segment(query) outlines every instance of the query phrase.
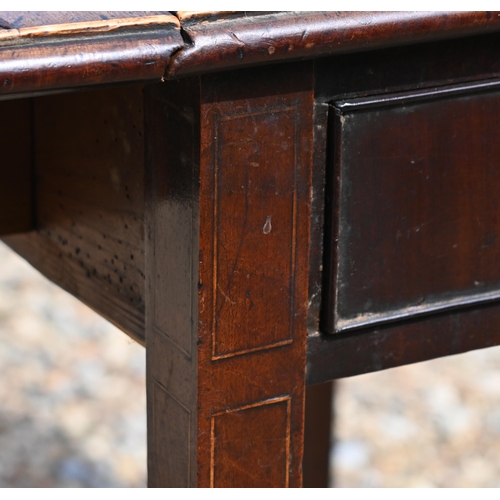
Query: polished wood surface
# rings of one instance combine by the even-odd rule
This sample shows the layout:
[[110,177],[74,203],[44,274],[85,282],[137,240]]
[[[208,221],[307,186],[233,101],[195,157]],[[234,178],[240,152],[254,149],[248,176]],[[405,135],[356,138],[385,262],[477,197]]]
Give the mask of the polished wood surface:
[[116,13],[116,17],[105,15],[99,20],[95,19],[98,13],[67,15],[47,12],[41,13],[26,13],[15,18],[16,13],[0,12],[0,18],[7,18],[13,29],[0,29],[0,79],[2,83],[1,94],[3,98],[58,89],[68,89],[93,85],[139,81],[161,81],[171,57],[183,45],[178,18],[169,14],[121,18],[133,13]]
[[339,144],[333,169],[338,180],[334,196],[338,200],[334,210],[336,232],[332,236],[338,243],[334,245],[331,289],[328,331],[340,331],[495,299],[500,296],[500,248],[497,242],[500,225],[497,201],[500,195],[498,158],[500,154],[500,143],[495,139],[500,123],[500,92],[496,84],[469,84],[411,93],[391,94],[380,97],[333,102],[335,144]]
[[[152,410],[149,430],[151,486],[298,486],[301,482],[305,377],[306,305],[308,288],[309,206],[312,153],[312,78],[309,64],[260,72],[255,71],[186,81],[149,89],[149,119],[154,139],[149,143],[150,193],[148,204],[147,304],[151,304],[147,317],[148,392],[150,405],[166,408],[161,418]],[[168,447],[172,416],[176,415],[175,436],[183,436],[178,448]],[[180,146],[174,142],[180,130],[184,139]],[[165,359],[170,359],[170,367],[165,371]],[[259,255],[258,265],[253,264],[254,255]],[[165,120],[164,108],[171,119]]]
[[407,320],[403,322],[391,323],[363,329],[358,332],[332,335],[316,333],[308,336],[308,361],[307,384],[316,384],[335,379],[387,369],[478,349],[500,345],[500,308],[497,302],[473,307],[465,307],[457,311],[449,311]]
[[189,43],[172,61],[169,71],[169,75],[179,75],[239,67],[252,64],[274,63],[278,61],[317,57],[337,53],[366,50],[409,43],[423,42],[438,39],[500,30],[500,18],[496,12],[300,12],[280,12],[263,15],[234,17],[229,15],[227,20],[221,19],[211,22],[183,23],[183,32]]
[[329,395],[326,387],[312,389],[305,413],[306,385],[500,344],[497,199],[500,18],[497,12],[430,13],[180,12],[52,13],[0,14],[0,109],[7,118],[1,125],[0,234],[9,245],[50,278],[147,346],[148,464],[150,486],[292,486],[325,484],[327,468]]
[[188,74],[197,74],[237,68],[244,66],[319,57],[338,53],[353,52],[491,32],[500,30],[500,18],[497,12],[256,12],[249,15],[245,12],[127,12],[64,13],[44,12],[21,13],[0,11],[0,80],[4,81],[1,94],[13,94],[79,87],[89,85],[137,81],[159,81]]
[[411,45],[404,45],[377,50],[348,54],[339,54],[315,60],[315,97],[318,102],[330,102],[350,98],[383,95],[391,93],[408,91],[413,92],[420,90],[443,86],[495,80],[500,77],[500,62],[498,58],[500,47],[500,37],[497,31],[480,35]]
[[165,485],[187,487],[196,485],[198,472],[196,464],[198,429],[197,413],[198,373],[197,313],[198,259],[199,208],[197,202],[198,184],[195,177],[199,162],[200,106],[197,80],[147,87],[145,97],[146,132],[149,139],[146,148],[147,167],[146,230],[146,302],[150,305],[146,310],[147,401],[148,407],[148,484],[153,487]]

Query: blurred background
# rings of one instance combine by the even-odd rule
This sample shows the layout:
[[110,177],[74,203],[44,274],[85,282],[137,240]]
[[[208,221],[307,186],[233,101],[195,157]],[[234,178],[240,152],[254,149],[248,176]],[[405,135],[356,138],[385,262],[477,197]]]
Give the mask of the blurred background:
[[[91,310],[44,278],[0,242],[0,487],[146,487],[145,350]],[[336,487],[500,487],[500,349],[493,348],[466,354],[342,380],[336,384],[335,445],[332,449],[332,470]]]
[[0,242],[0,487],[146,487],[146,438],[145,349],[74,298],[47,280]]

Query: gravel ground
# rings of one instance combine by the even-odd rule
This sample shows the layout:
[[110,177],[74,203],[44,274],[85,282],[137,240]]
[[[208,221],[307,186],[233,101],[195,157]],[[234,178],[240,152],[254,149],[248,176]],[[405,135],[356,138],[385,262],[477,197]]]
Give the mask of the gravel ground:
[[[145,353],[144,349],[78,301],[46,280],[0,242],[0,487],[145,487],[146,476]],[[339,381],[336,396],[336,445],[331,452],[336,487],[500,487],[500,349],[494,348]]]
[[24,261],[0,243],[0,487],[145,487],[146,480],[145,350],[77,300],[45,279]]
[[500,487],[500,349],[496,347],[342,380],[337,384],[337,445],[332,453],[336,487]]

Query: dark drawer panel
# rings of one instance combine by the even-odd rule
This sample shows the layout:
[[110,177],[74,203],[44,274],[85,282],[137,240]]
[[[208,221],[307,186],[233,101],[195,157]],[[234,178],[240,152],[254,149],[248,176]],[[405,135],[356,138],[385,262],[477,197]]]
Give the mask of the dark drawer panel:
[[340,102],[332,106],[334,167],[330,276],[325,327],[330,332],[335,332],[500,298],[500,90],[491,83],[474,87],[425,92],[415,95],[395,95],[379,99],[365,99]]

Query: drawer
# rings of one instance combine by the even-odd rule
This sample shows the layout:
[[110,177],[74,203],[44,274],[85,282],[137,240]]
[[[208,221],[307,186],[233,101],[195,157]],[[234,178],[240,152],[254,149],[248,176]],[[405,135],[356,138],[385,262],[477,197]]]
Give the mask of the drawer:
[[331,202],[328,212],[329,227],[325,249],[327,280],[323,328],[334,333],[500,299],[500,86],[496,83],[481,83],[466,86],[336,102],[332,104],[329,138],[331,179],[329,185]]

